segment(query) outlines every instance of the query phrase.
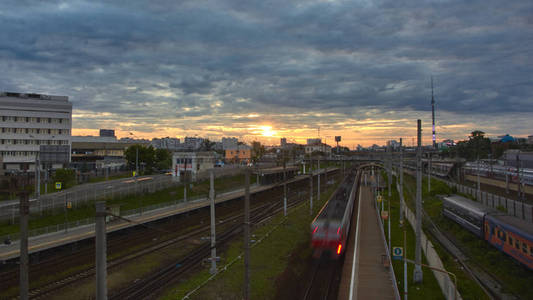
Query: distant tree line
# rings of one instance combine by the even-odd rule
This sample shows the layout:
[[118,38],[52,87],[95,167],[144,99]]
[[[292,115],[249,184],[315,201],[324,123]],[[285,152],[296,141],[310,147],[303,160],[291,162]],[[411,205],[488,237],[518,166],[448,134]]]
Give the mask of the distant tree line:
[[153,174],[157,170],[166,170],[170,168],[172,163],[172,156],[170,151],[166,149],[155,149],[152,145],[148,146],[140,145],[132,145],[126,149],[124,154],[127,161],[128,167],[132,170],[136,170],[136,166],[137,152],[138,154],[138,158],[139,170],[142,175],[146,175]]

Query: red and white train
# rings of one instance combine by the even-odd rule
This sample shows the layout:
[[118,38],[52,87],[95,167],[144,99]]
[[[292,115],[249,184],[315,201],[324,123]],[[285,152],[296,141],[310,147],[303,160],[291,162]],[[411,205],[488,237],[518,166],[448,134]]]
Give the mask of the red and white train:
[[345,248],[348,235],[350,230],[350,226],[360,173],[354,169],[350,173],[344,180],[337,190],[322,208],[311,224],[311,245],[314,250],[313,256],[316,258],[326,255],[333,259],[337,259],[343,255]]

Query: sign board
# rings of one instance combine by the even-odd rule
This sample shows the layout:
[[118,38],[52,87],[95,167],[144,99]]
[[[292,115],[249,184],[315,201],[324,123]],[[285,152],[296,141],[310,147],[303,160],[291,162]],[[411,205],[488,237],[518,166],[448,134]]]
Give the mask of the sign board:
[[133,177],[137,176],[136,175],[136,171],[133,171]]
[[69,201],[67,203],[67,208],[70,209],[72,208],[72,203],[73,202]]
[[383,202],[381,201],[383,200],[381,195],[378,195],[377,198],[377,202],[379,203]]
[[382,211],[381,212],[381,216],[383,220],[387,220],[389,216],[388,211],[384,210]]
[[62,187],[62,183],[60,182],[56,182],[55,184],[55,188],[58,190],[60,190]]
[[336,142],[340,142],[341,140],[341,136],[335,136],[335,140]]
[[393,247],[392,254],[393,255],[393,259],[398,260],[402,260],[403,258],[403,247]]

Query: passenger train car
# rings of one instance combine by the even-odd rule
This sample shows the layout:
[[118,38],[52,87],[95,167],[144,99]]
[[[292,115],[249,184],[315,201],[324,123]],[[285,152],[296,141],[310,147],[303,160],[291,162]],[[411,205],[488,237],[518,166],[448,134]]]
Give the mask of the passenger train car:
[[463,227],[485,240],[499,250],[507,254],[524,265],[531,270],[533,270],[533,224],[484,206],[478,203],[463,197],[452,195],[443,197],[443,206],[442,211],[443,215],[453,220]]
[[314,250],[314,258],[322,256],[323,254],[328,255],[333,259],[339,258],[344,252],[347,239],[349,233],[358,180],[361,173],[352,170],[349,175],[345,178],[338,190],[322,208],[311,224],[311,245]]

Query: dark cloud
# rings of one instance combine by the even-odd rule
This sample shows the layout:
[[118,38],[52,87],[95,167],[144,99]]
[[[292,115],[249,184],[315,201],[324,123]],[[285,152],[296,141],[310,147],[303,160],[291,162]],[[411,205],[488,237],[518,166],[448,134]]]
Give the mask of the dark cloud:
[[[186,126],[202,128],[212,115],[245,115],[259,113],[264,120],[292,126],[313,125],[327,117],[312,117],[313,113],[327,112],[345,118],[364,118],[363,112],[426,112],[430,110],[429,77],[434,76],[438,110],[461,119],[468,113],[479,119],[506,113],[532,113],[533,107],[531,78],[533,43],[533,3],[526,1],[473,0],[409,1],[245,1],[170,1],[134,1],[4,1],[0,6],[0,69],[0,89],[69,95],[77,110],[114,114],[117,124],[126,120],[147,124],[165,121],[170,128],[175,118],[190,119]],[[264,116],[290,113],[296,117],[290,119]],[[243,124],[257,122],[256,118],[242,119]],[[91,124],[91,117],[84,115],[84,126]],[[342,121],[329,117],[331,123]]]

